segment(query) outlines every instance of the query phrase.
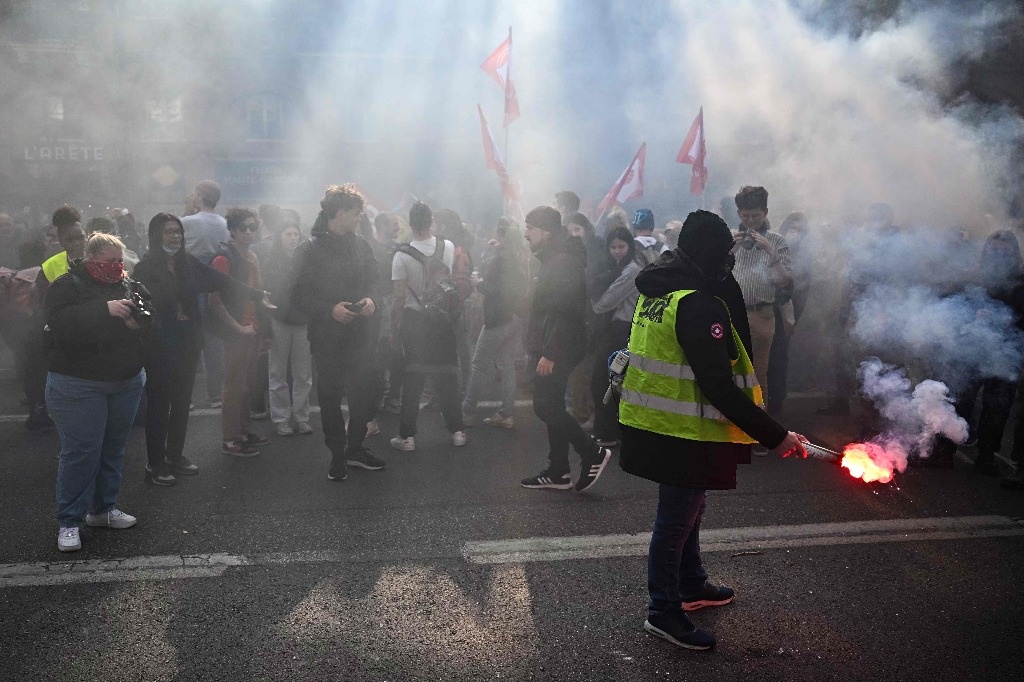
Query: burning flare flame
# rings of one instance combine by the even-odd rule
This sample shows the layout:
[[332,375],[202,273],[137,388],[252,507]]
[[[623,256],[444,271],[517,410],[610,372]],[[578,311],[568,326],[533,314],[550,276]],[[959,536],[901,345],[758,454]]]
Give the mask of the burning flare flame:
[[847,469],[854,478],[858,478],[866,482],[873,482],[888,483],[893,479],[894,475],[893,457],[882,448],[873,444],[851,444],[844,448],[841,466]]

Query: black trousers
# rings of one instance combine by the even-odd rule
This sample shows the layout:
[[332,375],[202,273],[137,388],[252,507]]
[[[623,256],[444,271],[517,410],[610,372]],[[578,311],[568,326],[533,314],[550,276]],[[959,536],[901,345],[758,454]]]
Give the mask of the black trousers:
[[[315,349],[313,355],[316,389],[321,411],[321,418],[325,444],[334,458],[339,459],[350,453],[362,449],[367,430],[367,423],[374,417],[379,396],[379,372],[372,350],[340,348],[336,349]],[[349,425],[347,430],[341,405],[343,398],[347,399],[349,414]]]
[[777,304],[774,308],[775,318],[775,332],[769,356],[767,375],[767,383],[765,400],[767,409],[770,413],[774,413],[781,409],[784,402],[788,396],[788,375],[789,337],[786,332],[781,309]]
[[[977,438],[978,462],[994,461],[994,454],[1002,449],[1003,434],[1013,408],[1017,390],[1017,383],[995,378],[991,378],[969,387],[957,402],[956,408],[959,415],[969,421],[973,412],[979,388],[982,389],[982,406],[978,425]],[[1013,435],[1012,459],[1016,462],[1020,462],[1024,453],[1024,420],[1018,416]]]
[[432,325],[423,314],[407,308],[403,313],[400,332],[405,360],[403,377],[399,436],[405,439],[416,434],[420,400],[428,376],[430,375],[434,389],[437,393],[447,430],[451,433],[465,429],[462,418],[462,397],[459,381],[460,377],[454,329],[444,326]]
[[176,461],[182,457],[187,430],[190,404],[194,385],[196,368],[202,349],[196,344],[188,340],[180,344],[157,351],[146,363],[146,379],[145,391],[147,403],[145,423],[147,454],[149,467],[156,470],[165,460]]
[[566,411],[565,396],[570,374],[579,362],[556,362],[550,376],[535,375],[537,358],[533,358],[527,370],[534,373],[534,413],[546,425],[549,444],[549,473],[553,476],[570,473],[568,454],[570,443],[581,457],[591,456],[596,451],[596,447],[582,429],[578,421]]

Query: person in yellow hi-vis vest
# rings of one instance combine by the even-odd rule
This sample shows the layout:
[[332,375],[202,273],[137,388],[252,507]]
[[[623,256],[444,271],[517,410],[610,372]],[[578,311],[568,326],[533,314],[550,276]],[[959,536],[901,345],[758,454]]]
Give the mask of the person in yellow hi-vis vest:
[[641,294],[633,316],[629,345],[630,359],[622,385],[619,419],[622,426],[620,465],[625,472],[659,483],[659,503],[649,552],[648,583],[650,599],[645,630],[679,646],[692,649],[710,649],[716,644],[712,634],[696,628],[684,612],[732,602],[734,590],[708,582],[699,549],[699,529],[706,502],[706,489],[735,489],[737,463],[749,463],[751,444],[759,443],[781,455],[807,455],[801,443],[803,437],[784,428],[763,410],[762,394],[748,352],[749,335],[741,291],[732,275],[734,240],[724,220],[708,211],[695,211],[688,216],[680,232],[678,247],[641,271],[635,281]]

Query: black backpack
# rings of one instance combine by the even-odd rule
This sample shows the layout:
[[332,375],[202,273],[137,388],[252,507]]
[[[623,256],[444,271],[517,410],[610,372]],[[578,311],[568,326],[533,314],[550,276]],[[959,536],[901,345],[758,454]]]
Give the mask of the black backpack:
[[453,324],[463,310],[463,303],[449,269],[443,259],[446,246],[445,240],[438,238],[434,254],[428,257],[410,244],[400,244],[397,250],[417,260],[424,267],[424,292],[422,298],[406,283],[407,288],[424,311],[431,322],[438,323]]

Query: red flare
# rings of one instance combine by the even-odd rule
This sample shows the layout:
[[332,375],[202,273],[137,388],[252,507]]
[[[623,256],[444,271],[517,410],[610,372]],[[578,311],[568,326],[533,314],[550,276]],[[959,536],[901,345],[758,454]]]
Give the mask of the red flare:
[[894,478],[894,456],[875,444],[862,444],[856,443],[848,445],[844,448],[841,466],[847,469],[853,477],[868,482],[888,483]]

